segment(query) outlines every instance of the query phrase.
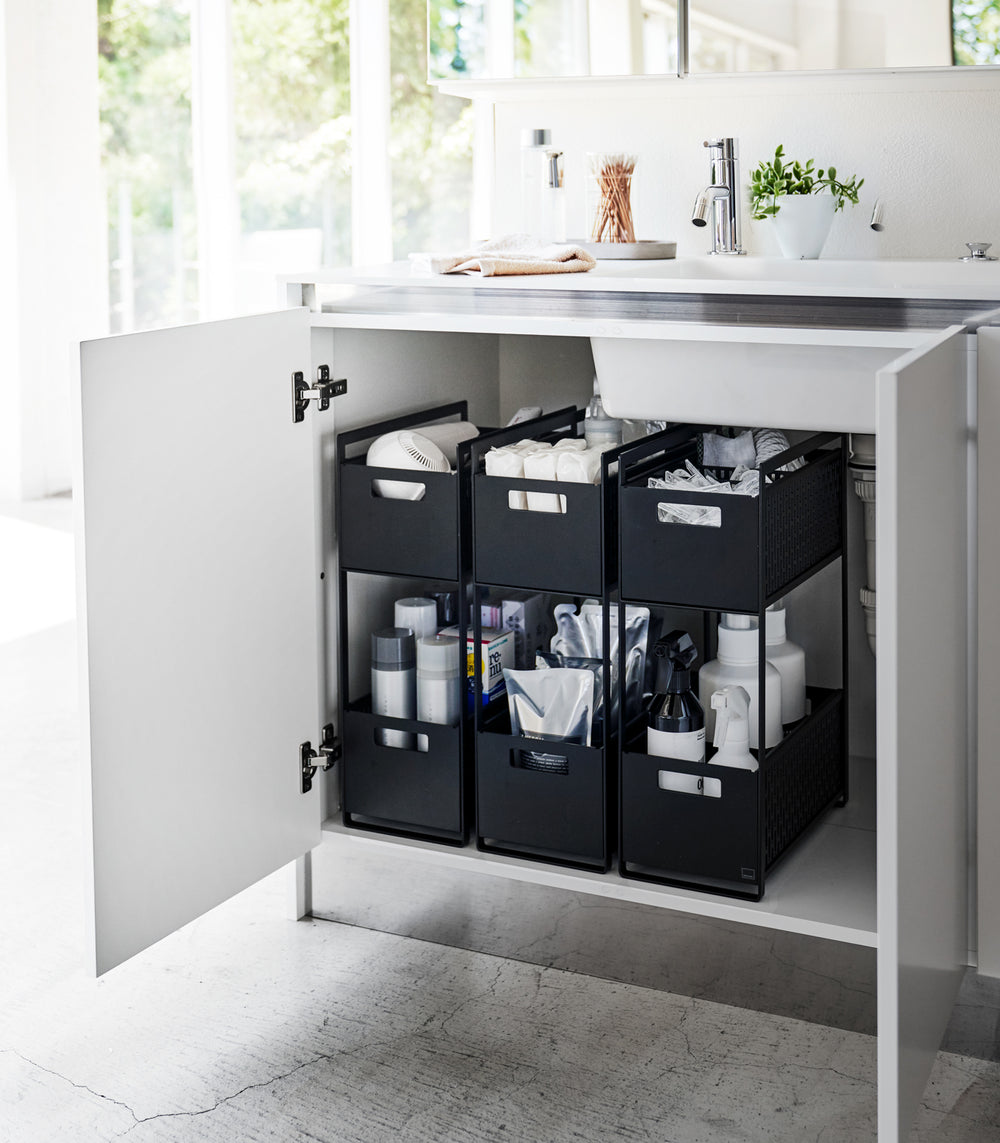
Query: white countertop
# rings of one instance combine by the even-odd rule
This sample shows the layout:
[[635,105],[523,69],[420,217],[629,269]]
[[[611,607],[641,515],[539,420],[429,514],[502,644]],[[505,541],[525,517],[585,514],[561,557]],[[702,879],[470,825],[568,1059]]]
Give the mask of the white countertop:
[[408,262],[396,262],[379,266],[316,270],[281,276],[284,283],[314,283],[323,297],[342,298],[359,289],[417,287],[461,291],[556,291],[564,293],[610,293],[793,296],[811,298],[980,301],[1000,305],[1000,261],[969,263],[958,260],[826,260],[798,261],[756,257],[711,256],[658,261],[601,261],[589,272],[481,278],[473,275],[434,275],[420,272]]

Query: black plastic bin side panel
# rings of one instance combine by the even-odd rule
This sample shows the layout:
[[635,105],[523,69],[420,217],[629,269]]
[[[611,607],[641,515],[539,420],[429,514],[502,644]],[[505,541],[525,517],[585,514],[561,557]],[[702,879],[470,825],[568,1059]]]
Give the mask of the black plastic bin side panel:
[[[607,870],[611,858],[607,833],[604,754],[601,748],[535,740],[486,732],[477,735],[476,751],[477,797],[477,831],[483,848],[513,851],[565,863]],[[565,773],[531,769],[522,764],[522,752],[535,750],[565,758]]]
[[[622,486],[620,501],[621,585],[623,597],[724,611],[756,611],[762,598],[772,598],[839,551],[844,474],[841,450],[824,452],[797,471],[777,474],[758,497],[655,489],[640,486],[639,482]],[[659,504],[688,504],[719,509],[719,526],[665,523],[658,519]],[[763,583],[760,578],[761,535],[763,539]]]
[[[383,718],[364,712],[348,710],[344,713],[343,808],[345,822],[350,825],[376,824],[399,831],[437,835],[458,839],[464,836],[462,805],[462,728]],[[384,746],[376,743],[376,731],[385,727],[408,730],[427,735],[428,750],[424,751]]]
[[[358,461],[347,461],[341,465],[339,473],[340,521],[341,533],[338,539],[341,567],[395,574],[404,569],[407,575],[455,581],[459,575],[459,478],[454,474],[375,468]],[[424,485],[424,494],[420,500],[397,499],[375,494],[374,482],[389,480]]]
[[[602,486],[565,482],[525,480],[476,474],[473,478],[475,514],[475,573],[477,582],[516,588],[556,591],[569,595],[599,595],[603,592]],[[560,495],[565,500],[565,512],[547,512],[510,508],[509,495],[511,491]]]
[[[621,854],[623,874],[714,889],[759,898],[763,887],[757,819],[758,773],[726,767],[626,752],[622,757],[622,801]],[[670,775],[682,775],[718,783],[719,797],[661,788],[660,771]]]

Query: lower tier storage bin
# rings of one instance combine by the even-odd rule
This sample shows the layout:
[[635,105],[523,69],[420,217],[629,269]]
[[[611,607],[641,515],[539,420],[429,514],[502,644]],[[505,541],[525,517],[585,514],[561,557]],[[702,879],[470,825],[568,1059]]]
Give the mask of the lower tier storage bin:
[[810,688],[811,713],[788,732],[780,744],[767,753],[759,771],[752,772],[721,766],[652,756],[628,750],[623,753],[621,771],[621,874],[625,876],[758,899],[764,894],[765,874],[823,811],[846,798],[846,748],[843,692]]
[[602,871],[608,870],[613,847],[605,749],[485,732],[476,735],[477,847]]
[[[467,836],[465,802],[467,786],[463,768],[463,725],[449,726],[372,715],[367,710],[349,709],[344,714],[344,736],[342,801],[344,823],[349,826],[426,837],[463,844]],[[427,750],[382,745],[380,741],[384,730],[412,734]]]

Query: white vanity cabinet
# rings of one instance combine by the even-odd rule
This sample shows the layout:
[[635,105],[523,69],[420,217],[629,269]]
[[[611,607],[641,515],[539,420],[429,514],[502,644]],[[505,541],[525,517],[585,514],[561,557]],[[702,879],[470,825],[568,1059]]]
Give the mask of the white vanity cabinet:
[[[484,284],[464,280],[410,288],[390,275],[363,279],[323,300],[322,283],[289,283],[290,308],[276,313],[84,343],[81,353],[78,497],[82,664],[92,777],[95,967],[105,971],[263,876],[296,861],[306,886],[310,849],[364,847],[464,869],[874,947],[878,954],[879,1140],[904,1141],[969,956],[968,861],[970,702],[968,529],[973,357],[977,338],[1000,355],[1000,329],[828,329],[665,318],[640,287],[604,293],[595,282]],[[318,748],[323,724],[338,723],[333,433],[445,401],[467,398],[472,420],[496,425],[520,404],[582,404],[590,394],[591,338],[607,406],[612,414],[878,433],[878,556],[877,765],[858,761],[850,803],[816,827],[769,879],[765,898],[753,903],[491,854],[345,829],[338,819],[334,782],[317,780],[303,793],[301,744]],[[314,379],[321,365],[348,384],[324,412],[311,399],[300,422],[293,421],[293,372]]]

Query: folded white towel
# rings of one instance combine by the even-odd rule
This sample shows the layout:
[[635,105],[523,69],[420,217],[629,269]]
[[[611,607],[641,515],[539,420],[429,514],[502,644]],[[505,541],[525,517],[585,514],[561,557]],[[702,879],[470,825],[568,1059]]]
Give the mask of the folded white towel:
[[484,277],[489,276],[586,272],[596,265],[596,260],[581,247],[572,245],[544,245],[530,235],[514,234],[480,244],[471,250],[452,254],[410,254],[411,269],[416,274],[477,273]]

